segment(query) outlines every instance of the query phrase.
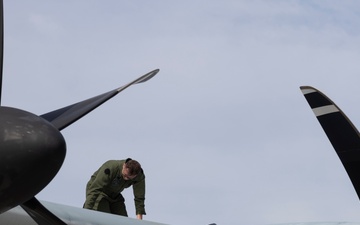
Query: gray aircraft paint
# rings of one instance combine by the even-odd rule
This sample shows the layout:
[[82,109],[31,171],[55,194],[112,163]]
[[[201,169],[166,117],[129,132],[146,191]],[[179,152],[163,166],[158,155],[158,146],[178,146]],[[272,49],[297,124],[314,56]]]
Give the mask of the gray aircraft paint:
[[[96,211],[75,207],[62,205],[44,201],[40,201],[44,206],[55,215],[69,225],[117,225],[121,224],[128,225],[165,225],[165,224],[130,218]],[[20,207],[16,207],[0,215],[0,224],[13,225],[37,225],[33,219]]]

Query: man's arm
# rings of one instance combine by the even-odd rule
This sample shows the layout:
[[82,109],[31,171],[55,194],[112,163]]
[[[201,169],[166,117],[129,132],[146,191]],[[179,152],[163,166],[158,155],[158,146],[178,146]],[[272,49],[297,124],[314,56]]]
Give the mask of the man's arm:
[[133,185],[134,200],[135,202],[136,214],[138,219],[142,219],[142,215],[146,215],[145,208],[145,176],[143,173],[140,178],[140,180],[136,181]]

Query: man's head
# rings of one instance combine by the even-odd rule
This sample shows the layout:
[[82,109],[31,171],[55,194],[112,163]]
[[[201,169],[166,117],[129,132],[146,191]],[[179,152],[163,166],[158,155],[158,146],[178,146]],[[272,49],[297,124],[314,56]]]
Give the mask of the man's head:
[[125,180],[131,180],[135,178],[141,171],[142,170],[141,167],[140,163],[135,160],[129,159],[127,159],[125,163],[123,165],[122,171],[122,175]]

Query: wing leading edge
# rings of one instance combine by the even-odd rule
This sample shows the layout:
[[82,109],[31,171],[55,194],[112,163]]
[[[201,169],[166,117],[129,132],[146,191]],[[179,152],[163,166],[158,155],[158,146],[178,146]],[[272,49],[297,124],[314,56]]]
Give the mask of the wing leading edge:
[[343,165],[354,187],[359,198],[360,198],[360,178],[359,174],[360,168],[360,139],[358,130],[336,104],[320,91],[310,86],[302,86],[300,88],[306,99],[335,150]]

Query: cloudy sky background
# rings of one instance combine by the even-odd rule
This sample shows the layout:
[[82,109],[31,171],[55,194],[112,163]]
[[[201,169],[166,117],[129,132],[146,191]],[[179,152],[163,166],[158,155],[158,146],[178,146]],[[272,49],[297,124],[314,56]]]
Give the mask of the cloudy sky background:
[[[37,197],[43,200],[81,207],[85,197],[85,185],[92,173],[106,160],[131,157],[141,162],[147,177],[146,220],[178,225],[218,223],[218,225],[267,224],[293,222],[338,221],[360,221],[360,203],[349,179],[334,151],[299,89],[300,85],[311,85],[321,90],[337,103],[356,126],[360,126],[359,90],[360,70],[360,1],[261,0],[241,1],[229,0],[163,1],[159,0],[119,1],[80,0],[76,1],[5,1],[5,57],[2,104],[23,109],[40,115],[116,88],[158,67],[161,73],[146,83],[133,86],[63,131],[67,144],[67,157],[58,175]],[[124,192],[130,217],[135,217],[131,188]]]

